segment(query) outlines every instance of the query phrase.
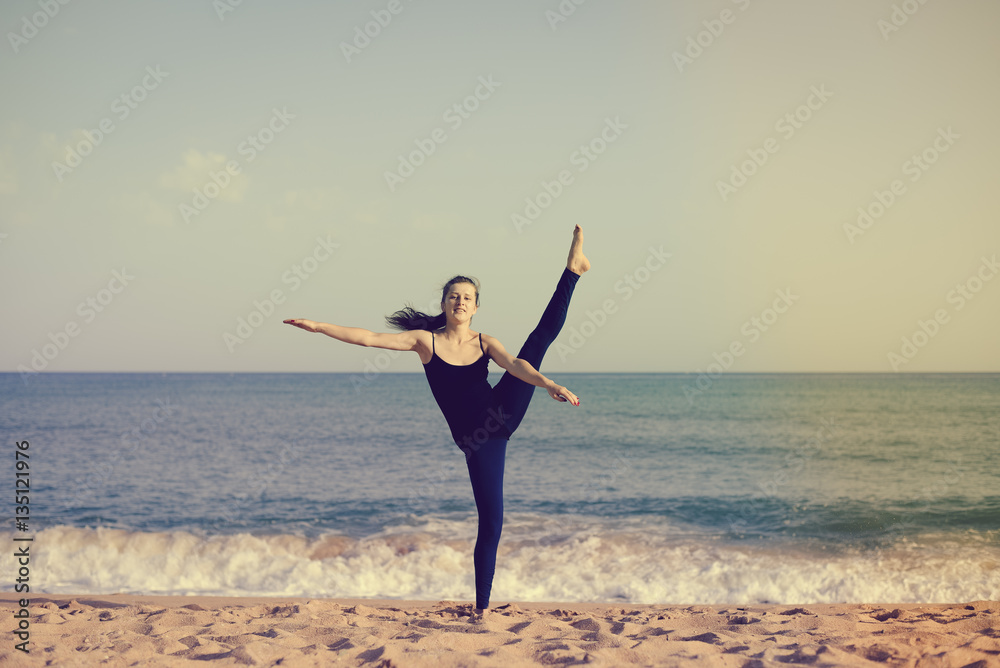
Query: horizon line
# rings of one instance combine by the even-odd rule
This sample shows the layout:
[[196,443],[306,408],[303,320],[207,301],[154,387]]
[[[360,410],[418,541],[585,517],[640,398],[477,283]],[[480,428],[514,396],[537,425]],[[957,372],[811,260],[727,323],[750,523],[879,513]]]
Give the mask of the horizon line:
[[[586,374],[685,375],[731,376],[748,375],[820,375],[943,375],[966,374],[1000,374],[1000,370],[972,371],[965,370],[943,371],[921,371],[909,370],[907,371],[724,371],[714,375],[699,371],[552,371],[553,374]],[[278,370],[267,371],[255,370],[238,371],[224,370],[171,371],[165,370],[94,370],[32,371],[28,372],[4,370],[0,374],[19,375],[31,375],[89,373],[117,374],[128,373],[165,374],[333,374],[365,375],[373,372],[364,370],[352,371],[300,371]],[[424,371],[377,371],[375,375],[424,375]],[[490,370],[491,375],[501,372]]]

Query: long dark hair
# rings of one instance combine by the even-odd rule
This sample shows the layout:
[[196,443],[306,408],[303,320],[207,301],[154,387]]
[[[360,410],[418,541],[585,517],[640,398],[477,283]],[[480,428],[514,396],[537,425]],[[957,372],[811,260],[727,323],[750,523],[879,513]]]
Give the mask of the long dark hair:
[[[420,329],[433,331],[446,326],[447,318],[443,311],[435,317],[414,309],[410,305],[403,308],[384,318],[390,328],[402,330],[413,330]],[[476,298],[476,306],[479,306],[479,298],[480,284],[478,280],[472,277],[457,275],[452,278],[442,287],[441,303],[445,301],[448,293],[453,285],[460,283],[468,283],[474,285]]]

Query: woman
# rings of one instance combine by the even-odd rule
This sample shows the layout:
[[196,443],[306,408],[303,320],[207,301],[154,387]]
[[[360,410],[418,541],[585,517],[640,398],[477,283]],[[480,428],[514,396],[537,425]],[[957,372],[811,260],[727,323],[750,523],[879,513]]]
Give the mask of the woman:
[[[406,331],[390,334],[299,319],[283,321],[310,332],[318,332],[347,343],[418,353],[434,396],[447,421],[456,444],[464,451],[480,522],[474,554],[476,593],[475,617],[481,618],[488,606],[503,518],[503,473],[507,442],[524,416],[536,385],[546,389],[551,398],[577,406],[581,403],[575,394],[542,375],[537,369],[545,353],[562,328],[577,279],[591,267],[582,250],[582,227],[576,225],[566,267],[538,324],[514,358],[496,338],[470,330],[471,319],[478,310],[479,294],[476,280],[463,276],[453,277],[442,290],[441,314],[432,317],[407,307],[386,318],[390,326]],[[487,380],[489,359],[506,371],[496,386],[491,387]]]

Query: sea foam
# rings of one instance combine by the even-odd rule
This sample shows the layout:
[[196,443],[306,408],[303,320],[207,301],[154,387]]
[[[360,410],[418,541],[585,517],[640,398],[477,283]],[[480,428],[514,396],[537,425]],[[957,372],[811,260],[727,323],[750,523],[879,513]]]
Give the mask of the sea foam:
[[[626,602],[663,604],[953,602],[1000,599],[1000,549],[991,541],[971,541],[962,548],[932,540],[878,549],[831,554],[799,545],[767,546],[585,526],[570,527],[557,534],[540,534],[514,522],[501,541],[492,600]],[[146,532],[107,528],[50,527],[36,533],[32,544],[31,592],[110,594],[272,596],[470,600],[474,593],[472,554],[475,520],[437,520],[420,527],[405,527],[360,539],[334,534],[311,537],[286,534],[199,535],[188,531]],[[12,560],[2,560],[0,576],[4,591],[13,591]]]

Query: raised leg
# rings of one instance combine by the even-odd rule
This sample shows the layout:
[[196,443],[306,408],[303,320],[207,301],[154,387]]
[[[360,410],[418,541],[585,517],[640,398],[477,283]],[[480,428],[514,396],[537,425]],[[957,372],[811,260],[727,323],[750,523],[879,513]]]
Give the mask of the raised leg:
[[[541,362],[548,348],[558,335],[566,319],[573,292],[580,275],[566,268],[560,277],[555,290],[538,323],[527,339],[516,356],[526,361],[541,371]],[[536,387],[525,382],[506,371],[501,379],[493,388],[495,403],[506,417],[506,425],[512,434],[523,419]]]

